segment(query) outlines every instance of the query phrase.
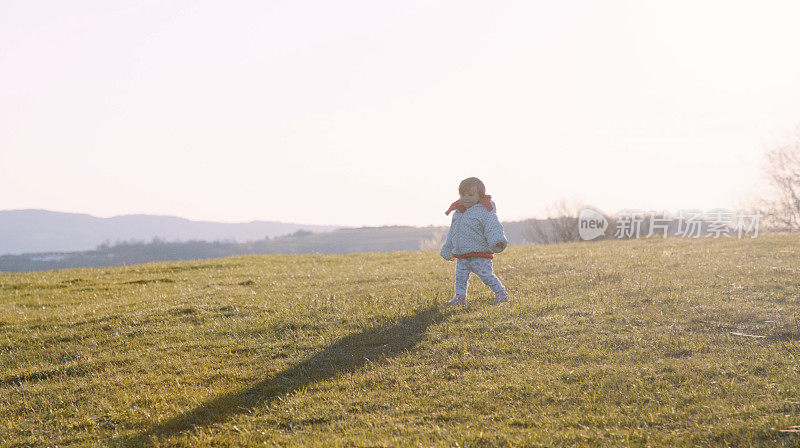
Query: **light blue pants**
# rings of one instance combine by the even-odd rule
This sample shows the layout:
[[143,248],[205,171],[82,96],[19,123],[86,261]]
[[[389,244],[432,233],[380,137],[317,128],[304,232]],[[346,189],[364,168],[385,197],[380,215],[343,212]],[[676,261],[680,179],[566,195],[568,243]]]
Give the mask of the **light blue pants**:
[[457,259],[455,278],[455,296],[466,296],[467,292],[469,276],[472,271],[480,278],[483,283],[490,287],[494,293],[502,292],[506,290],[498,278],[493,274],[492,267],[492,260],[487,258],[475,257],[468,257],[470,258]]

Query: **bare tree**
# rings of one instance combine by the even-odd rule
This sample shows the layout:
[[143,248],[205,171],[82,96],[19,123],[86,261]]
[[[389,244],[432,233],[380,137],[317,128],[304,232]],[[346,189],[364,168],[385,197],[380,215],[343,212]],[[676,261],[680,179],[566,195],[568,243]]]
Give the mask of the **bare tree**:
[[764,220],[767,225],[778,230],[788,230],[793,231],[800,230],[800,129],[794,135],[785,142],[767,151],[765,155],[766,163],[764,170],[772,194],[760,203],[760,210],[764,216]]
[[523,234],[526,239],[534,243],[545,244],[573,241],[579,241],[578,224],[578,215],[583,207],[583,202],[576,200],[561,199],[550,206],[546,207],[547,219],[541,220],[530,220],[523,230]]
[[426,251],[435,250],[439,250],[445,242],[448,231],[447,228],[440,229],[434,230],[431,237],[427,239],[421,240],[418,245],[419,250]]

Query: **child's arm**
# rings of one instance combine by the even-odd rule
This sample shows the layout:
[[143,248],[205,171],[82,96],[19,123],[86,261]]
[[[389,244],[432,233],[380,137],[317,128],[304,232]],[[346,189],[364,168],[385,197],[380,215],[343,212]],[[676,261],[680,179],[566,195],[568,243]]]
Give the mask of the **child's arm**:
[[507,246],[508,242],[503,233],[503,228],[496,214],[496,207],[492,201],[493,210],[485,214],[483,222],[484,228],[484,233],[491,251],[495,253],[502,252]]
[[453,248],[452,241],[453,226],[452,223],[455,219],[455,213],[452,220],[450,228],[447,235],[446,241],[441,250],[440,254],[444,259],[448,261],[452,261],[454,257],[452,252]]

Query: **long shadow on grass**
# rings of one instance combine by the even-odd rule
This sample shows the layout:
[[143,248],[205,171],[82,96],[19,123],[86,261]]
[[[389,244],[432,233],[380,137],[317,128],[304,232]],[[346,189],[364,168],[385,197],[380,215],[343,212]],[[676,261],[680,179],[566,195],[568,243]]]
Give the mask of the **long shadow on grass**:
[[332,378],[337,375],[355,371],[370,363],[376,363],[399,355],[412,348],[423,339],[427,328],[443,320],[447,315],[436,306],[418,312],[390,326],[373,328],[343,337],[317,354],[256,384],[237,391],[221,395],[133,437],[117,441],[121,446],[143,446],[155,444],[160,440],[191,429],[223,422],[238,414],[248,413],[254,409],[267,406],[274,400],[317,382]]

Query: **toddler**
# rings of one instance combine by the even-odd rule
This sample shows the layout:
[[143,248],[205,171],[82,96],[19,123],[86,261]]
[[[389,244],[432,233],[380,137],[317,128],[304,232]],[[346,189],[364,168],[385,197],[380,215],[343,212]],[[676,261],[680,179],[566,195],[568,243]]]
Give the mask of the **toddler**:
[[444,246],[441,250],[441,256],[448,261],[457,259],[455,278],[455,297],[447,303],[451,305],[465,305],[470,272],[474,272],[495,294],[495,303],[508,301],[509,295],[500,281],[492,272],[492,263],[493,253],[500,253],[507,245],[507,240],[503,233],[503,229],[497,217],[495,204],[490,195],[485,195],[485,187],[482,181],[474,176],[461,181],[459,188],[460,199],[454,202],[446,212],[446,215],[455,210]]

